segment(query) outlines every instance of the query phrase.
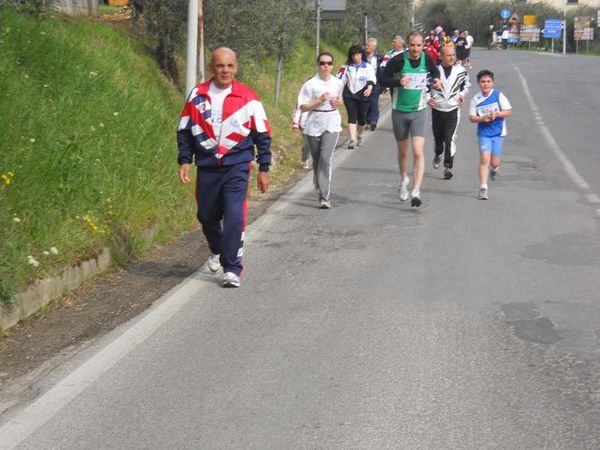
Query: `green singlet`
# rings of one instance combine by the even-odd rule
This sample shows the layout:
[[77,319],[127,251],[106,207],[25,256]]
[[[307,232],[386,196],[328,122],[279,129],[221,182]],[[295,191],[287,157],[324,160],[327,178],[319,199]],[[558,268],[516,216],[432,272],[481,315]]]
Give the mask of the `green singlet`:
[[399,77],[409,77],[409,82],[407,86],[394,88],[393,99],[393,109],[400,112],[416,112],[425,108],[426,104],[427,79],[428,71],[425,63],[426,55],[424,52],[421,53],[419,66],[415,68],[412,67],[407,54],[409,52],[404,52],[404,64]]

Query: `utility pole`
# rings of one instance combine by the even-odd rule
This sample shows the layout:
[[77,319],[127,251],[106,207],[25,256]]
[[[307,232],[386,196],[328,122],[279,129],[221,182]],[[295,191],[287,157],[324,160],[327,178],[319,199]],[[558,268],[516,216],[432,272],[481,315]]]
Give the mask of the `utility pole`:
[[204,53],[203,30],[203,0],[189,0],[188,7],[187,39],[186,56],[186,98],[197,83],[198,73],[200,74],[200,81],[204,82],[205,78],[204,69]]
[[192,90],[196,84],[197,64],[198,25],[198,16],[199,12],[198,7],[198,0],[189,0],[188,7],[187,41],[186,58],[186,98]]
[[315,0],[316,2],[316,57],[317,59],[320,52],[320,24],[321,18],[320,20],[321,10],[321,0]]
[[204,50],[203,27],[204,29],[203,20],[203,0],[198,0],[198,68],[199,78],[201,83],[205,81],[205,67],[204,54]]
[[365,47],[368,39],[368,12],[364,12],[364,43]]
[[566,55],[566,49],[567,29],[567,20],[566,16],[567,4],[567,0],[565,0],[565,2],[563,6],[563,55]]

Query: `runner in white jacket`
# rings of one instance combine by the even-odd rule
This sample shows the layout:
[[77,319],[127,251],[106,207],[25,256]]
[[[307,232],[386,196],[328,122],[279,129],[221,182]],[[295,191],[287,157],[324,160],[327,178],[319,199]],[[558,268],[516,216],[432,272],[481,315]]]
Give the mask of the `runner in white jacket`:
[[455,64],[456,60],[456,52],[453,46],[446,45],[441,48],[441,64],[437,67],[440,73],[441,89],[431,89],[428,103],[432,108],[432,125],[435,142],[435,154],[432,166],[436,169],[440,167],[441,155],[444,154],[444,179],[452,178],[453,159],[456,152],[456,135],[460,119],[460,108],[464,105],[465,97],[470,86],[468,74],[465,68],[459,64]]

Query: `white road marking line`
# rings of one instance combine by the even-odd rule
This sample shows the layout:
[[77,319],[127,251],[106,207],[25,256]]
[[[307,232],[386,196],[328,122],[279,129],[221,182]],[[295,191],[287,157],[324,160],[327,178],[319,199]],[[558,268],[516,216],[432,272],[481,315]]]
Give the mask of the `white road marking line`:
[[151,310],[140,320],[96,353],[68,375],[61,381],[0,427],[0,449],[7,450],[16,447],[56,415],[69,403],[77,397],[101,376],[107,372],[129,353],[148,338],[160,327],[191,301],[190,291],[200,291],[208,288],[208,281],[202,280],[197,272],[164,296],[156,308]]
[[[585,190],[589,190],[590,188],[589,184],[581,177],[573,165],[562,150],[551,133],[545,125],[539,124],[540,129],[550,147],[558,158],[568,175],[578,188]],[[528,87],[527,81],[520,71],[517,66],[513,64],[516,71],[521,80],[525,94],[534,113],[539,110],[533,99],[533,97]]]
[[589,193],[585,195],[585,196],[589,203],[600,203],[600,197],[594,193]]

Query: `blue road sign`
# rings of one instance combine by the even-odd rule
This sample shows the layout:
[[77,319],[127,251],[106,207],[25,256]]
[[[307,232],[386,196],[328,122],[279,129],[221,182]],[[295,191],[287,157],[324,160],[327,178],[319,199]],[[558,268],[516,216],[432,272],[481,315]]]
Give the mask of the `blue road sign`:
[[543,33],[545,38],[561,38],[562,32],[562,21],[559,19],[546,19],[545,21]]
[[500,11],[500,17],[505,20],[506,20],[511,16],[511,12],[510,9],[504,8]]

